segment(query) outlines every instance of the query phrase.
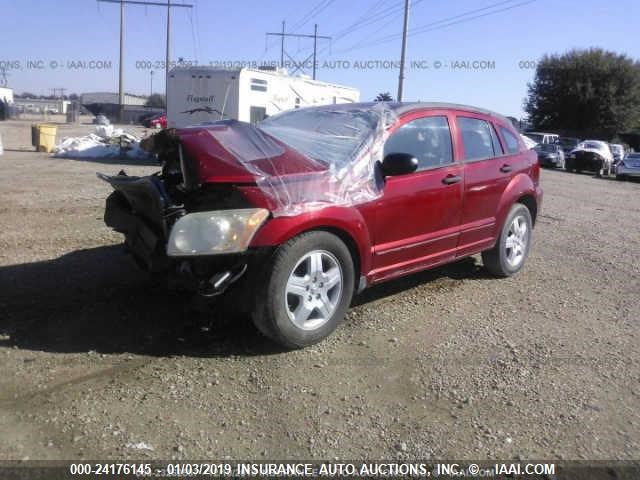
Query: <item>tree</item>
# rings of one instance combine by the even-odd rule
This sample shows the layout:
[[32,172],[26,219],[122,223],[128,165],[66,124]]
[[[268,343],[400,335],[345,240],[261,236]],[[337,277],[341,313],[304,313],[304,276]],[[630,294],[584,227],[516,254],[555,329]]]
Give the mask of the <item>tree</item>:
[[393,101],[393,98],[389,92],[382,92],[384,93],[380,93],[375,97],[374,101],[377,102],[389,102]]
[[150,95],[147,100],[145,104],[146,106],[151,107],[161,108],[165,108],[166,106],[165,96],[157,93],[153,93],[155,94]]
[[561,55],[545,55],[538,64],[534,81],[528,85],[528,95],[524,107],[535,129],[556,131],[584,138],[591,137],[606,139],[612,138],[617,132],[625,131],[637,125],[640,120],[640,63],[624,55],[595,48],[587,50],[573,50]]

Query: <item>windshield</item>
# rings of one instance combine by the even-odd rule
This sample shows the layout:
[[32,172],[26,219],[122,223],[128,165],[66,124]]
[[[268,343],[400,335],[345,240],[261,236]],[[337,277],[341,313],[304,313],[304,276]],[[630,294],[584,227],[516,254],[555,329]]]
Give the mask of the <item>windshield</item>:
[[612,144],[614,145],[610,145],[611,150],[615,153],[622,154],[623,152],[623,147],[620,145]]
[[532,133],[526,133],[525,135],[531,139],[538,143],[542,143],[544,138],[544,135]]
[[538,151],[544,152],[547,153],[555,153],[557,148],[558,147],[554,144],[539,144],[534,148]]
[[350,109],[329,107],[324,109],[312,108],[295,110],[279,114],[264,120],[257,125],[260,129],[303,154],[311,158],[337,168],[343,167],[355,157],[366,140],[370,138],[377,128],[380,116],[370,111],[356,108]]
[[582,142],[579,146],[581,148],[592,149],[596,149],[601,150],[605,148],[605,145],[599,142],[593,141],[584,141],[586,142]]
[[559,144],[560,144],[562,148],[574,148],[579,144],[579,140],[578,139],[568,138],[560,138],[559,140]]

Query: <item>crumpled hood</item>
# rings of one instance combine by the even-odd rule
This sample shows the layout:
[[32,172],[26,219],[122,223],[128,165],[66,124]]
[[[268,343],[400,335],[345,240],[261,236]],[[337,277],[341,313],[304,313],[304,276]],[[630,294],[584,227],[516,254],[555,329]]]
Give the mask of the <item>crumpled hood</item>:
[[254,125],[233,120],[226,120],[176,130],[188,162],[194,162],[202,183],[254,183],[268,177],[281,180],[327,171],[327,167],[322,163],[303,155],[265,133]]
[[582,147],[578,146],[571,151],[570,154],[574,154],[582,152],[587,153],[595,154],[609,161],[613,161],[613,156],[611,152],[596,148]]

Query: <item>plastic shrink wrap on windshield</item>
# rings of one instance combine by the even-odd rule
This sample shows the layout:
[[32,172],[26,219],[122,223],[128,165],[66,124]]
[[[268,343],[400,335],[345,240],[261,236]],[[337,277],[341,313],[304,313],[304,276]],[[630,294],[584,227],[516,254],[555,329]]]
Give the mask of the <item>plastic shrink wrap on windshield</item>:
[[254,176],[256,184],[270,200],[272,215],[277,216],[290,216],[331,205],[349,206],[371,201],[381,196],[380,178],[376,171],[376,162],[382,161],[384,143],[388,135],[387,128],[395,119],[395,114],[383,102],[369,108],[356,107],[345,104],[319,108],[315,107],[285,112],[265,120],[256,126],[232,120],[208,124],[208,131],[222,147],[234,157],[232,161],[225,162],[229,166],[237,162]]

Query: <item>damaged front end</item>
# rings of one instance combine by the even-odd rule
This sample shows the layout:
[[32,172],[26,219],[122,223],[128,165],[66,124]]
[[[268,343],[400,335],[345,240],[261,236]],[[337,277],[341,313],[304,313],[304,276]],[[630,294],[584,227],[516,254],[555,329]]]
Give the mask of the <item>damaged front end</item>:
[[107,225],[125,236],[125,246],[140,267],[149,272],[167,274],[171,286],[197,293],[207,298],[221,294],[231,285],[241,279],[250,266],[258,262],[268,252],[247,248],[253,236],[269,215],[268,209],[255,207],[237,186],[231,183],[199,183],[196,161],[184,151],[180,138],[174,131],[164,131],[147,139],[142,148],[158,156],[162,164],[162,171],[145,177],[129,176],[123,171],[113,176],[98,174],[99,178],[110,184],[114,190],[107,199],[104,220]]

